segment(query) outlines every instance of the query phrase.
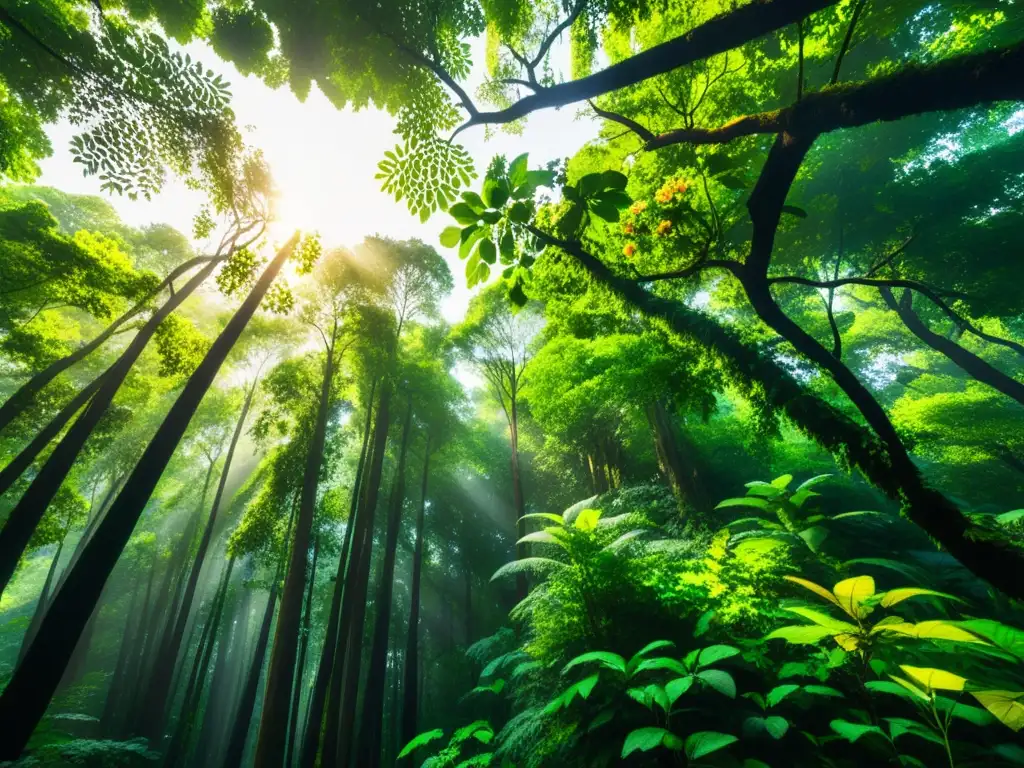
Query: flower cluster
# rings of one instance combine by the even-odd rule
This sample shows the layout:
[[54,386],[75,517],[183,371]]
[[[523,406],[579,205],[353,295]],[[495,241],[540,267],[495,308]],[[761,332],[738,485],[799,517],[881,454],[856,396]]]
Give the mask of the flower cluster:
[[685,180],[677,178],[673,178],[666,181],[664,185],[655,193],[654,198],[657,203],[661,205],[667,205],[671,203],[675,200],[677,195],[681,196],[685,194],[687,187]]

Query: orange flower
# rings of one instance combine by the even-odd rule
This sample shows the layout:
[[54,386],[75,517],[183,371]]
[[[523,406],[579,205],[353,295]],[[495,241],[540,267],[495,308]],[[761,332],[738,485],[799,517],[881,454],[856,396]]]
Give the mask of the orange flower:
[[663,187],[656,192],[654,197],[656,202],[663,205],[668,203],[672,200],[674,193],[672,189],[667,189]]
[[658,225],[655,233],[659,236],[663,236],[668,233],[672,226],[672,222],[669,220],[662,220]]
[[637,249],[635,243],[627,243],[623,249],[623,254],[628,258],[632,258],[636,252]]
[[685,181],[681,180],[677,180],[676,185],[676,191],[680,194],[685,194],[687,189],[687,185]]
[[644,211],[647,206],[647,202],[642,200],[634,203],[630,208],[630,212],[634,215],[638,215]]
[[633,234],[635,231],[634,223],[628,222],[623,225],[623,231],[628,234]]

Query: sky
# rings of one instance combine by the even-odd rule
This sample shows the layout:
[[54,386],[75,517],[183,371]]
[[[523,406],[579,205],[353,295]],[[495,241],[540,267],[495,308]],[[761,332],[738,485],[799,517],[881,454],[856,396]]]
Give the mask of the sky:
[[[303,104],[286,87],[273,91],[253,76],[243,78],[233,66],[222,61],[204,44],[195,43],[183,49],[230,82],[237,123],[247,143],[263,150],[279,190],[278,223],[271,231],[271,238],[283,240],[296,228],[320,233],[324,246],[355,245],[367,235],[379,234],[401,239],[416,237],[436,247],[450,264],[456,288],[441,306],[444,318],[452,323],[462,318],[470,298],[456,251],[441,248],[437,235],[454,221],[443,212],[435,213],[425,225],[380,189],[380,181],[373,178],[384,152],[397,144],[392,117],[376,109],[338,111],[314,88]],[[136,226],[165,222],[188,234],[194,217],[204,201],[201,193],[187,189],[179,180],[170,180],[161,193],[150,201],[134,201],[100,192],[98,179],[82,177],[81,166],[72,163],[67,144],[76,131],[68,123],[58,123],[49,130],[55,154],[41,163],[42,175],[37,183],[80,194],[97,194],[108,198],[126,223]],[[532,114],[521,136],[496,133],[488,140],[482,127],[461,133],[459,140],[470,150],[481,177],[494,154],[505,154],[509,160],[528,150],[532,167],[572,154],[597,133],[600,124],[573,106],[558,111],[552,110]],[[484,61],[482,41],[474,41],[474,62]],[[567,56],[567,46],[554,46],[554,60]],[[473,72],[470,93],[482,79],[482,72]]]

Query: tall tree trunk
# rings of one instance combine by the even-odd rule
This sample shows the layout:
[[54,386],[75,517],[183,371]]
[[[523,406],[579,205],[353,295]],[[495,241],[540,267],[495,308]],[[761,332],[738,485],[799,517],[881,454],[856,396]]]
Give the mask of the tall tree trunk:
[[371,642],[367,685],[362,706],[362,718],[358,748],[358,765],[368,768],[379,768],[381,760],[385,689],[397,543],[401,527],[401,516],[405,493],[405,476],[408,448],[412,424],[412,402],[410,394],[403,426],[399,459],[390,501],[386,530],[381,575],[375,599],[375,624]]
[[92,398],[102,385],[104,376],[101,374],[85,387],[55,415],[51,419],[35,436],[0,472],[0,496],[6,493],[69,422]]
[[288,715],[296,658],[310,540],[325,442],[335,361],[334,356],[338,327],[335,321],[327,351],[315,425],[306,461],[294,546],[290,558],[272,650],[254,763],[255,768],[280,768],[285,758]]
[[231,557],[227,562],[223,579],[215,596],[196,654],[185,692],[177,725],[165,758],[164,765],[168,768],[173,768],[187,758],[190,735],[201,701],[205,680],[213,650],[218,641],[218,633],[235,558]]
[[363,481],[372,424],[374,394],[378,381],[374,379],[369,394],[360,455],[353,484],[349,515],[342,552],[339,558],[325,637],[315,681],[307,709],[307,727],[304,735],[302,750],[299,761],[300,768],[313,768],[319,749],[323,725],[323,713],[337,654],[340,612],[345,582],[345,569],[349,558]]
[[196,410],[223,363],[294,247],[298,237],[297,233],[273,259],[192,375],[149,444],[118,497],[57,595],[23,664],[17,669],[0,697],[0,721],[6,725],[0,737],[0,760],[12,760],[18,757],[44,713],[65,669],[67,661],[101,595],[105,584]]
[[648,420],[651,426],[659,459],[663,465],[663,472],[685,511],[694,511],[699,514],[709,511],[709,502],[696,463],[692,456],[692,446],[688,445],[684,448],[681,444],[688,441],[680,439],[673,423],[671,414],[662,400],[656,400],[647,407]]
[[31,621],[22,640],[18,656],[17,663],[21,663],[45,615],[50,597],[50,591],[67,536],[69,530],[65,529],[50,565]]
[[199,264],[212,261],[221,262],[223,257],[196,257],[178,266],[157,286],[131,308],[111,323],[98,335],[69,354],[51,363],[44,369],[36,373],[8,398],[0,408],[0,431],[31,405],[34,398],[43,388],[60,374],[88,356],[113,336],[121,326],[142,312],[150,301],[157,296],[176,279]]
[[945,356],[971,377],[1024,405],[1024,384],[1007,375],[952,340],[932,332],[916,313],[912,305],[913,292],[906,288],[898,302],[888,287],[880,287],[880,292],[888,306],[897,313],[906,327],[927,346]]
[[86,442],[108,409],[126,376],[151,339],[159,325],[193,292],[204,282],[214,269],[214,265],[208,265],[191,279],[180,291],[171,296],[140,330],[119,359],[101,375],[102,382],[85,409],[52,452],[9,516],[0,534],[0,595],[6,588],[18,563],[49,504],[67,476]]
[[332,768],[338,764],[346,768],[353,745],[356,702],[361,672],[362,650],[375,515],[381,482],[390,416],[391,380],[384,378],[372,442],[372,453],[360,508],[357,514],[357,528],[353,534],[353,544],[346,573],[345,590],[339,624],[341,641],[337,652],[328,703],[324,741],[321,757],[321,768]]
[[400,732],[400,748],[416,737],[419,672],[419,620],[424,541],[425,513],[429,474],[430,448],[430,436],[428,432],[424,449],[424,460],[421,489],[421,501],[417,515],[410,595],[410,612],[405,657],[402,716]]
[[305,605],[298,656],[293,687],[290,715],[289,739],[286,751],[286,763],[291,764],[296,745],[299,741],[297,729],[299,722],[299,713],[303,686],[305,663],[311,629],[312,604],[320,547],[320,540],[318,536],[314,542],[313,557],[305,600]]
[[[194,597],[213,535],[236,448],[242,432],[259,380],[253,382],[246,394],[242,409],[236,422],[205,529],[201,538],[171,631],[166,634],[160,649],[154,674],[149,686],[145,710],[149,715],[139,733],[153,742],[161,737],[174,671],[184,635],[191,613]],[[210,462],[211,470],[215,462]]]

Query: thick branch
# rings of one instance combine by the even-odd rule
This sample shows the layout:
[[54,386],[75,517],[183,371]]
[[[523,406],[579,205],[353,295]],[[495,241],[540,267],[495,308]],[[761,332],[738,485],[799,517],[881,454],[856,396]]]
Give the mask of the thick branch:
[[683,128],[663,133],[648,144],[646,149],[651,150],[678,143],[703,144],[721,144],[745,136],[786,132],[795,135],[815,135],[843,128],[856,127],[880,121],[890,121],[925,112],[954,110],[999,101],[1024,99],[1024,79],[1018,75],[1024,68],[1024,41],[1012,45],[977,54],[964,55],[926,66],[910,65],[891,75],[860,83],[835,86],[820,92],[805,95],[799,103],[779,110],[739,117],[717,128]]
[[609,93],[735,48],[796,22],[810,14],[835,4],[838,0],[753,0],[744,6],[721,14],[685,34],[633,56],[626,60],[587,77],[549,87],[534,95],[525,97],[506,109],[476,114],[455,133],[475,125],[510,123],[540,109],[563,106]]
[[728,260],[703,259],[682,270],[638,277],[635,282],[643,284],[666,280],[689,278],[708,269],[725,269],[738,276],[742,268],[742,264],[736,261]]

